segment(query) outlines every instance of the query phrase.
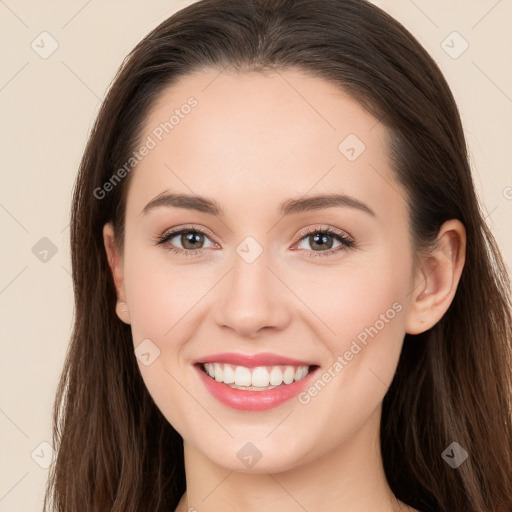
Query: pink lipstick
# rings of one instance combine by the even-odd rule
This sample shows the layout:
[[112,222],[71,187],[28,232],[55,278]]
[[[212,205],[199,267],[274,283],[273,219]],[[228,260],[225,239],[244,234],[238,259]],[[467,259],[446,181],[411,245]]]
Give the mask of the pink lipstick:
[[308,361],[294,359],[276,354],[266,353],[252,355],[232,353],[222,353],[203,357],[194,362],[194,366],[206,388],[214,397],[222,403],[234,409],[248,411],[262,411],[276,407],[298,395],[302,390],[310,384],[320,366]]

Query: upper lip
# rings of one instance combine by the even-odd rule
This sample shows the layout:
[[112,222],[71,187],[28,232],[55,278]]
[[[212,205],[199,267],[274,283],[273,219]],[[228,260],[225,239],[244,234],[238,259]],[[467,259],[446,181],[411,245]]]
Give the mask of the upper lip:
[[197,359],[193,364],[210,363],[216,362],[221,363],[226,363],[235,365],[248,367],[267,366],[289,365],[294,366],[312,366],[314,363],[309,362],[271,353],[250,354],[232,353],[217,353]]

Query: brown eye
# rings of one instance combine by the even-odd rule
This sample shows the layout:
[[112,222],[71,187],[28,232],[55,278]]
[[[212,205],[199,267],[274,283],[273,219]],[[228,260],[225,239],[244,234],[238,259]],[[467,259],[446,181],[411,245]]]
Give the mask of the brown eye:
[[[318,228],[311,231],[307,231],[305,235],[300,240],[298,244],[298,249],[305,249],[305,253],[308,257],[327,256],[347,249],[355,246],[354,241],[347,236],[330,228]],[[300,247],[301,244],[306,245],[306,247]]]
[[205,236],[201,233],[190,231],[180,234],[180,241],[184,249],[192,249],[190,250],[201,248],[203,247],[198,246],[205,242],[204,241]]
[[[195,228],[182,228],[182,229],[170,231],[157,239],[157,245],[163,245],[172,252],[191,255],[206,248],[204,244],[208,240],[210,240],[206,233],[199,229]],[[212,247],[216,245],[216,244],[210,241]]]
[[323,249],[328,249],[332,248],[334,242],[332,236],[326,234],[316,233],[308,236],[308,241],[313,250],[318,250],[318,248]]

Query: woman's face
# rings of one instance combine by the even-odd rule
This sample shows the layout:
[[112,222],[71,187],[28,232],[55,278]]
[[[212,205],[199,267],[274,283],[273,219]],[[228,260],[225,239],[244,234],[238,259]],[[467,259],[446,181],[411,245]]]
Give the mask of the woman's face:
[[[408,228],[408,212],[404,192],[394,178],[387,152],[385,127],[353,99],[328,82],[296,72],[227,74],[205,69],[180,81],[162,93],[147,118],[138,153],[127,198],[124,251],[119,268],[119,295],[126,300],[139,367],[145,383],[157,406],[189,445],[218,465],[237,471],[272,472],[287,470],[331,452],[375,440],[379,427],[381,403],[394,374],[404,338],[409,304],[420,291],[414,289],[413,257]],[[185,234],[167,234],[184,229]]]

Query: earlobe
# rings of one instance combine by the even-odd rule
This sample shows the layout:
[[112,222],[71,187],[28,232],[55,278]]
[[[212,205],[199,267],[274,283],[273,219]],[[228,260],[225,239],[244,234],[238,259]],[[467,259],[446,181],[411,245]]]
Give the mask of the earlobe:
[[455,295],[465,262],[466,232],[463,224],[459,220],[453,219],[444,223],[440,228],[434,249],[421,258],[420,265],[414,284],[413,290],[410,294],[409,308],[406,318],[406,333],[411,334],[419,334],[433,327],[443,316],[448,309]]
[[103,238],[108,262],[116,290],[117,298],[116,313],[120,320],[128,324],[130,323],[130,318],[128,306],[125,296],[124,281],[123,273],[122,258],[115,241],[115,235],[112,223],[110,222],[103,226]]
[[130,314],[128,308],[127,302],[117,301],[116,306],[116,313],[120,320],[127,324],[130,324]]

